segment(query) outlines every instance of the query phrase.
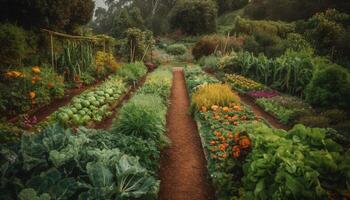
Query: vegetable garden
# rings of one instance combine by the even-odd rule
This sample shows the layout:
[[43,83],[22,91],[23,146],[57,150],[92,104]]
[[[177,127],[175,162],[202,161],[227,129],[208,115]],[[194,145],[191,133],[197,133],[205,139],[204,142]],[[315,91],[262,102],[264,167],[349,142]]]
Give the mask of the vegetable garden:
[[44,0],[29,2],[4,0],[0,5],[0,155],[0,200],[159,200],[299,200],[350,199],[350,56],[350,4],[337,1],[268,0],[260,1],[236,0],[197,0],[169,1],[131,0],[125,1],[103,0]]

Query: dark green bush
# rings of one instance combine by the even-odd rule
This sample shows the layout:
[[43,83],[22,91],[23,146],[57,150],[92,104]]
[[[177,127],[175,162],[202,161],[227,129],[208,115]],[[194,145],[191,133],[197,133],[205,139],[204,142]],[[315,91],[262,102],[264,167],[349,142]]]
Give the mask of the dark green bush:
[[225,13],[231,11],[239,9],[248,4],[249,0],[216,0],[216,1],[218,5],[218,14],[220,15]]
[[210,0],[194,0],[192,1],[186,0],[182,1],[178,1],[174,7],[170,15],[170,25],[173,30],[179,29],[187,34],[196,35],[204,33],[210,33],[216,31],[216,21],[217,11],[216,6],[214,1]]
[[33,49],[29,46],[28,41],[28,33],[23,29],[17,26],[10,24],[0,24],[0,61],[1,67],[12,65],[20,65],[21,63],[21,59],[24,59],[27,55],[33,51]]
[[155,45],[155,41],[153,37],[153,33],[151,31],[145,30],[147,31],[142,31],[141,29],[135,28],[130,28],[125,31],[125,37],[121,42],[120,46],[120,50],[119,50],[122,56],[128,58],[129,61],[132,62],[138,61],[142,59],[153,47]]
[[187,51],[187,49],[185,45],[181,44],[175,44],[168,46],[166,50],[167,52],[168,53],[174,55],[182,55],[186,53]]
[[306,90],[306,98],[309,103],[313,105],[318,107],[329,108],[335,108],[350,109],[350,76],[348,71],[341,67],[337,65],[332,65],[316,73],[313,78],[311,82],[308,86]]
[[324,116],[316,115],[306,115],[308,116],[303,116],[298,119],[297,122],[298,123],[306,125],[304,126],[312,127],[325,128],[329,127],[330,123],[330,119]]
[[223,53],[234,51],[239,51],[243,45],[244,39],[244,37],[238,36],[240,37],[230,36],[232,37],[227,37],[220,35],[209,35],[202,37],[195,45],[192,50],[192,54],[196,60],[200,59],[203,56],[207,56],[212,54],[216,52],[215,51]]

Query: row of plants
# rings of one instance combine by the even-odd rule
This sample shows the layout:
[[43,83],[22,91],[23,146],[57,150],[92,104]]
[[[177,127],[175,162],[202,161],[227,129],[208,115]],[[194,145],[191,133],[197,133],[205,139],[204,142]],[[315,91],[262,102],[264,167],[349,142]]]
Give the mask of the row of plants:
[[169,143],[165,135],[165,120],[172,79],[172,73],[164,69],[159,69],[150,75],[141,89],[121,108],[120,113],[113,123],[113,128],[107,131],[90,129],[83,127],[75,129],[66,129],[58,123],[51,124],[37,134],[27,133],[22,136],[21,141],[9,147],[1,146],[1,172],[0,199],[18,199],[22,200],[45,199],[122,199],[128,200],[135,199],[157,199],[159,188],[159,181],[156,174],[159,166],[160,149]]
[[[7,114],[1,117],[9,116],[15,116],[49,104],[55,99],[63,97],[64,94],[67,88],[74,86],[90,85],[96,81],[96,79],[100,79],[117,70],[119,66],[112,54],[100,51],[97,52],[95,59],[92,55],[92,52],[88,53],[88,56],[81,52],[86,51],[91,51],[91,46],[86,49],[84,47],[80,48],[73,46],[74,47],[67,46],[64,51],[67,55],[62,56],[61,60],[62,64],[55,69],[48,65],[30,67],[23,67],[11,68],[0,74],[0,111]],[[72,52],[75,48],[77,52]]]
[[51,119],[48,121],[59,121],[62,125],[67,126],[73,126],[86,125],[90,122],[101,122],[103,118],[104,118],[112,114],[111,108],[115,102],[127,89],[131,85],[131,81],[135,81],[138,80],[147,73],[147,69],[144,64],[140,62],[124,64],[116,73],[116,75],[112,75],[102,84],[97,87],[90,90],[86,91],[78,96],[74,97],[69,105],[61,108],[57,111],[51,115]]
[[[324,128],[331,127],[336,129],[347,137],[350,135],[349,128],[349,115],[346,111],[349,88],[348,90],[349,73],[340,67],[331,63],[325,59],[312,57],[308,58],[297,53],[293,59],[301,63],[308,63],[312,65],[312,70],[313,76],[310,82],[305,86],[299,86],[305,95],[304,99],[295,97],[281,93],[275,89],[278,83],[271,81],[270,87],[262,84],[272,76],[270,72],[272,60],[262,55],[257,57],[250,53],[246,52],[239,52],[224,56],[218,54],[214,54],[202,58],[199,62],[203,69],[210,72],[215,73],[216,76],[230,84],[234,89],[251,97],[266,111],[274,116],[283,123],[291,126],[297,123],[301,123],[307,126]],[[300,74],[290,71],[280,74],[282,78],[285,73],[287,82],[291,81],[291,75],[295,80],[299,78]],[[262,64],[265,68],[256,63],[271,63],[268,65]],[[337,123],[332,119],[339,119]],[[332,113],[330,116],[326,113]],[[244,74],[243,76],[237,74]],[[252,76],[254,80],[250,79]]]
[[23,115],[17,123],[0,123],[1,128],[0,133],[1,131],[0,143],[7,143],[18,140],[24,130],[31,130],[42,129],[50,124],[58,122],[65,127],[74,127],[82,125],[91,125],[94,123],[102,121],[106,117],[112,114],[111,109],[115,106],[116,100],[120,98],[123,93],[130,87],[133,82],[138,80],[147,73],[147,69],[143,63],[137,62],[136,63],[124,64],[114,75],[110,75],[109,78],[98,86],[85,91],[79,95],[74,97],[71,102],[67,105],[58,109],[58,110],[51,114],[43,121],[38,121],[36,116]]
[[302,99],[288,95],[282,94],[272,89],[265,86],[256,89],[252,86],[261,84],[242,76],[227,74],[225,79],[234,89],[252,98],[259,106],[279,120],[282,123],[288,125],[294,125],[298,123],[304,124],[305,126],[324,128],[331,127],[335,129],[339,132],[348,137],[349,135],[349,126],[347,125],[349,120],[348,114],[344,111],[339,109],[329,109],[321,111],[317,111],[304,101]]
[[[227,91],[218,96],[212,97],[211,93],[216,93],[214,88],[223,86],[212,84],[207,85],[204,81],[202,87],[190,89],[192,96],[192,103],[195,108],[193,112],[198,124],[208,162],[208,168],[218,199],[325,199],[329,198],[333,199],[344,198],[349,195],[349,153],[332,139],[336,132],[331,129],[309,128],[302,125],[297,125],[288,132],[282,130],[270,128],[267,124],[256,118],[250,109],[240,104],[239,99]],[[187,80],[196,79],[192,76],[201,76],[200,72],[195,74],[189,66],[185,72],[191,74],[186,76]],[[209,88],[213,89],[199,98],[195,97]]]

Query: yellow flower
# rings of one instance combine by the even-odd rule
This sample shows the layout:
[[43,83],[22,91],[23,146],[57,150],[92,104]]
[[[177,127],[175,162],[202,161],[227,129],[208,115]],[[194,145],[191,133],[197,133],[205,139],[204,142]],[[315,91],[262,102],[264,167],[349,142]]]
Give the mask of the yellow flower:
[[23,77],[24,76],[22,72],[16,71],[10,71],[6,73],[6,77],[9,78],[15,77],[13,78]]
[[30,99],[34,99],[36,97],[36,93],[32,91],[28,93],[30,94],[29,95]]
[[38,66],[34,66],[36,67],[32,67],[32,72],[37,74],[41,72],[40,67]]

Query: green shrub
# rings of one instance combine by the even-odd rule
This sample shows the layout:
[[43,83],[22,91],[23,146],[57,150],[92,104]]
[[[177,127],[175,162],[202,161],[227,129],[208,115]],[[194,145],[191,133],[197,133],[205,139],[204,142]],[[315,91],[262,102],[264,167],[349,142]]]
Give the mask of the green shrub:
[[306,100],[311,104],[318,107],[327,108],[333,108],[350,109],[350,77],[349,72],[337,65],[333,65],[321,70],[314,75],[311,82],[307,87],[305,92],[306,96]]
[[218,14],[221,15],[227,12],[239,9],[248,4],[249,0],[216,0],[216,1],[218,5]]
[[306,126],[311,127],[326,128],[330,126],[330,119],[328,117],[317,115],[305,115],[307,116],[303,116],[298,119],[297,122],[298,123],[302,124]]
[[170,25],[173,30],[179,29],[185,33],[188,34],[194,35],[214,32],[216,29],[216,21],[217,11],[216,6],[214,1],[210,0],[194,0],[192,1],[186,0],[182,1],[177,1],[175,5],[170,14]]
[[224,53],[234,51],[239,51],[241,48],[244,42],[244,38],[242,37],[234,37],[236,36],[227,37],[220,35],[207,35],[203,37],[194,45],[192,52],[192,54],[196,60],[200,59],[203,56],[207,56],[216,52],[219,52]]
[[206,71],[210,72],[214,72],[217,71],[218,67],[219,60],[220,60],[218,56],[212,55],[208,55],[210,56],[205,56],[201,58],[198,62],[201,67]]
[[116,74],[121,77],[128,82],[131,83],[138,80],[147,73],[147,69],[143,62],[136,62],[134,63],[130,63],[124,64],[121,68],[117,70]]
[[294,31],[294,25],[292,24],[279,21],[258,20],[252,20],[239,17],[237,17],[235,22],[234,29],[231,31],[234,33],[251,35],[257,32],[263,32],[267,33],[271,35],[280,36],[278,37],[284,38],[286,37],[288,33],[290,33]]
[[167,52],[168,53],[174,55],[182,55],[186,53],[187,51],[187,49],[185,45],[181,44],[175,44],[168,46],[166,50]]
[[29,41],[28,33],[23,29],[17,26],[10,24],[0,24],[0,60],[1,68],[8,66],[15,65],[20,65],[22,60],[30,53],[34,50],[29,46],[29,44],[28,39]]
[[160,136],[165,133],[165,117],[166,108],[162,100],[159,96],[155,95],[148,94],[144,95],[140,94],[135,96],[126,104],[121,108],[118,118],[114,124],[114,128],[113,129],[117,132],[127,135],[131,135],[145,139],[151,139],[157,142],[157,145],[160,140]]
[[343,122],[348,119],[347,113],[345,111],[337,109],[329,109],[331,110],[327,110],[321,113],[322,116],[326,117],[330,120],[330,124],[334,125],[339,123]]
[[141,60],[146,54],[149,50],[153,48],[155,44],[155,41],[153,37],[153,33],[150,31],[143,31],[137,28],[130,28],[125,31],[125,38],[121,40],[121,42],[119,52],[124,57],[128,58],[128,61],[133,62]]
[[157,70],[148,76],[146,81],[143,86],[139,89],[138,94],[152,94],[160,96],[163,100],[164,103],[167,103],[167,101],[170,96],[170,89],[172,85],[172,73],[168,70]]

